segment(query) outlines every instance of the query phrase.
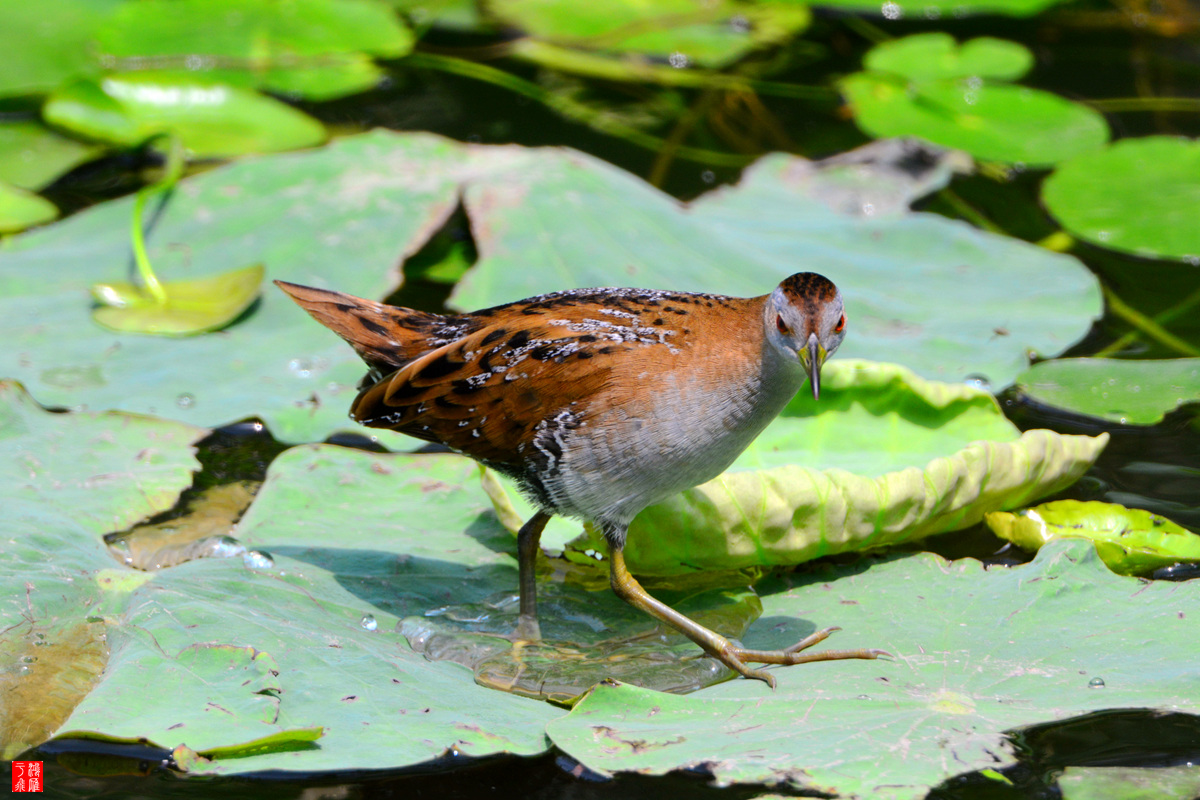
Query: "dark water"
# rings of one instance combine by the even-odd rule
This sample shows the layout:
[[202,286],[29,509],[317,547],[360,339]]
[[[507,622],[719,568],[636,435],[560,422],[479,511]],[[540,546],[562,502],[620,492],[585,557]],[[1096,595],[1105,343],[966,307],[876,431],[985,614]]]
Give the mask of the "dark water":
[[[46,759],[47,797],[94,798],[182,797],[327,798],[640,798],[679,796],[741,800],[762,793],[762,787],[713,788],[702,774],[601,779],[557,752],[535,759],[448,760],[414,772],[311,778],[269,775],[260,779],[180,780],[166,768],[166,752],[116,746],[79,752],[78,742],[52,745],[33,757]],[[886,32],[895,35],[945,29],[961,39],[985,34],[1020,41],[1034,50],[1038,65],[1024,83],[1078,99],[1194,94],[1200,72],[1195,39],[1163,37],[1128,24],[1112,6],[1074,6],[1030,20],[988,19],[890,24]],[[384,127],[437,132],[462,141],[567,146],[586,151],[646,178],[654,168],[656,154],[564,119],[536,103],[488,85],[434,71],[409,69],[400,61],[393,66],[391,84],[372,93],[304,108],[338,130]],[[1109,432],[1114,438],[1098,465],[1066,496],[1110,500],[1158,511],[1195,530],[1200,528],[1200,411],[1185,408],[1153,427],[1122,426],[1060,413],[1008,391],[1000,396],[1007,415],[1021,428],[1047,427],[1065,433]],[[1023,761],[1007,773],[1011,787],[979,775],[959,776],[931,794],[938,798],[1036,798],[1060,796],[1051,776],[1067,765],[1169,766],[1200,761],[1200,720],[1192,716],[1123,711],[1024,731],[1015,740]],[[833,95],[825,102],[762,97],[761,102],[779,120],[781,132],[762,129],[750,117],[740,120],[748,142],[817,159],[865,143],[866,138],[840,115]],[[1075,251],[1106,285],[1141,312],[1154,317],[1200,287],[1200,272],[1195,267],[1125,257],[1082,246]],[[1005,184],[978,177],[959,178],[953,193],[1011,234],[1035,242],[1057,229],[1037,203],[1038,175],[1022,174]],[[869,42],[837,16],[818,16],[811,30],[791,48],[790,70],[772,80],[818,85],[858,69]],[[259,479],[282,447],[249,423],[218,432],[203,443],[197,489],[234,480]],[[85,165],[46,192],[65,212],[136,189],[145,156],[132,152]],[[663,189],[685,199],[737,179],[739,170],[674,160],[663,173]],[[1108,117],[1116,137],[1161,133],[1200,136],[1200,114],[1124,113]],[[925,543],[945,556],[1003,560],[1020,556],[996,552],[1002,545],[986,531],[980,529]],[[1130,329],[1121,319],[1108,314],[1068,354],[1091,355]],[[437,311],[447,296],[447,286],[412,279],[393,300]],[[646,95],[639,86],[589,85],[589,102],[623,105]],[[1194,344],[1200,343],[1200,312],[1172,323],[1171,331]],[[434,32],[423,43],[444,47],[469,47],[482,41]],[[465,220],[458,218],[430,248],[468,237]],[[924,200],[922,210],[958,215],[944,196]],[[1172,357],[1160,345],[1140,343],[1129,356]],[[535,78],[532,66],[504,65],[527,78]]]

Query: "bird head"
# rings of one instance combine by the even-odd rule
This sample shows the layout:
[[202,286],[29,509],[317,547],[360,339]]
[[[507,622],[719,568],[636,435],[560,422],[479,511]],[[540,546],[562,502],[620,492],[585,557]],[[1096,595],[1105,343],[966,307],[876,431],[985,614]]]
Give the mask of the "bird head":
[[764,324],[768,340],[785,358],[796,360],[803,368],[811,383],[814,398],[819,398],[820,370],[825,360],[837,350],[844,338],[846,321],[842,297],[836,286],[828,279],[816,273],[798,273],[784,280],[770,295],[766,304]]

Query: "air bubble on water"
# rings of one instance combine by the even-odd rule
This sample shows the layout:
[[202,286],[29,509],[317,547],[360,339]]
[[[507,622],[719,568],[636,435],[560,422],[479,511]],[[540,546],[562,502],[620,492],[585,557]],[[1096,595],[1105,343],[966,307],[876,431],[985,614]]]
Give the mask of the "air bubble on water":
[[274,566],[274,560],[268,553],[256,550],[248,550],[243,555],[243,560],[247,568],[254,569],[268,569]]
[[992,385],[986,376],[978,374],[970,374],[964,378],[964,384],[972,388],[988,392],[992,391]]
[[1095,689],[1105,688],[1106,685],[1104,680],[1100,677],[1096,677],[1089,680],[1088,685],[1087,683],[1088,688]]
[[298,358],[293,358],[288,365],[289,370],[299,377],[309,377],[312,373],[313,365],[310,359]]
[[1111,237],[1111,233],[1106,230],[1101,230],[1096,232],[1096,238],[1101,242],[1108,242]]
[[892,0],[888,0],[881,5],[881,13],[887,20],[897,20],[903,17],[903,10],[900,5]]
[[730,18],[729,25],[734,32],[741,34],[749,33],[751,29],[751,25],[749,20],[745,15],[737,14]]
[[181,393],[176,399],[177,406],[183,409],[188,409],[194,406],[195,402],[195,399],[193,395],[189,393]]
[[925,17],[930,20],[938,20],[941,16],[941,9],[934,6],[927,6],[924,10]]
[[676,50],[670,54],[668,58],[668,62],[670,66],[679,69],[687,68],[691,62],[689,57],[685,54]]
[[701,180],[706,184],[711,184],[715,182],[716,178],[715,173],[711,170],[704,170],[701,174]]
[[366,614],[360,619],[360,624],[363,629],[369,631],[374,631],[377,629],[378,625],[376,618],[371,614]]
[[1182,260],[1186,263],[1191,266],[1200,266],[1200,255],[1192,254],[1187,254],[1182,257]]
[[876,209],[874,204],[869,202],[864,202],[861,207],[862,214],[869,217],[874,215]]
[[230,536],[222,536],[210,546],[208,555],[212,557],[227,558],[246,554],[248,548],[236,539]]

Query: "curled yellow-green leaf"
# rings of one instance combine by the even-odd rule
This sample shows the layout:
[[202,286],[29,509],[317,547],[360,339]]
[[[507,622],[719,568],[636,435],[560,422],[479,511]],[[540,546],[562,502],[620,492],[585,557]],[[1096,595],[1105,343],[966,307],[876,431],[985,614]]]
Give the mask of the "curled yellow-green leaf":
[[1094,542],[1098,553],[1109,568],[1120,574],[1141,575],[1162,567],[1186,561],[1200,561],[1200,537],[1166,518],[1142,509],[1131,509],[1120,505],[1093,501],[1064,500],[1047,503],[1013,513],[995,512],[987,514],[986,522],[996,535],[1026,550],[1036,551],[1045,543],[1058,538],[1084,538]]

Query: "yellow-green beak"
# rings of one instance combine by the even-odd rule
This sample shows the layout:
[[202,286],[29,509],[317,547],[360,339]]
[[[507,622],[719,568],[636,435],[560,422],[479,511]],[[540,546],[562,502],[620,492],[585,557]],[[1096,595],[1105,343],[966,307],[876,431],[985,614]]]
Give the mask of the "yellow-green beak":
[[820,344],[815,333],[811,333],[805,346],[799,353],[800,359],[808,371],[814,399],[819,401],[820,375],[820,370],[827,355],[825,348]]

